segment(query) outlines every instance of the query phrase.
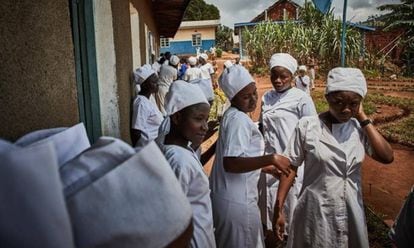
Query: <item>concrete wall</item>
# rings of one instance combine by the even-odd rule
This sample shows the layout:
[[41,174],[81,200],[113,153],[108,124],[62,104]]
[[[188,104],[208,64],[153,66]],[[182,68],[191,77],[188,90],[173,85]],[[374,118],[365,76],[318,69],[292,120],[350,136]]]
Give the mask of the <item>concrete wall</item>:
[[201,34],[202,39],[210,39],[214,40],[215,38],[215,27],[210,27],[208,28],[202,28],[186,29],[182,29],[178,30],[176,34],[173,39],[170,39],[171,42],[171,40],[176,41],[191,40],[193,34]]
[[112,8],[113,22],[113,34],[115,47],[116,65],[117,92],[119,108],[119,112],[120,134],[122,139],[130,143],[131,104],[133,95],[132,77],[133,65],[132,53],[130,8],[129,1],[125,0],[120,1],[118,0],[112,0],[111,4]]
[[[113,18],[111,6],[111,0],[93,0],[94,13],[95,39],[97,70],[99,92],[102,135],[120,138],[120,122],[119,111],[120,107],[118,103],[118,91],[116,73],[116,61],[115,56],[114,33],[112,21]],[[124,14],[129,15],[129,11]]]
[[192,34],[201,34],[202,43],[200,51],[208,50],[215,45],[215,27],[205,27],[203,28],[181,29],[180,28],[177,32],[175,36],[171,39],[169,41],[170,46],[161,48],[160,52],[164,53],[169,51],[173,54],[183,55],[184,54],[188,55],[189,54],[196,54],[196,50],[197,46],[192,46]]
[[63,126],[70,126],[79,122],[73,46],[72,41],[69,0],[41,0],[37,1],[25,0],[2,0],[0,7],[0,62],[0,137],[5,139],[14,140],[28,132],[39,129]]

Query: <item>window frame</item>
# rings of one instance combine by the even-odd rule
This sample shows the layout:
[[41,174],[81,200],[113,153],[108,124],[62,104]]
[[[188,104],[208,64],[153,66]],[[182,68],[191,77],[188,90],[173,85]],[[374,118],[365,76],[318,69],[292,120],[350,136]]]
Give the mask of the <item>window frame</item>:
[[[202,46],[202,38],[201,33],[194,33],[196,34],[192,34],[192,38],[191,42],[193,47],[197,47]],[[197,36],[199,36],[199,45],[197,42]]]

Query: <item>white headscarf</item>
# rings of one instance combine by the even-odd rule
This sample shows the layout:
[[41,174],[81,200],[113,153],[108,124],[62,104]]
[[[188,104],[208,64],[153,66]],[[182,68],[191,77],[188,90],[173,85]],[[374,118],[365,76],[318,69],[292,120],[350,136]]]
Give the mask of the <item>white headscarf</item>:
[[227,68],[231,67],[232,65],[233,67],[233,63],[229,60],[227,60],[224,62],[224,66]]
[[61,180],[59,176],[59,169],[57,157],[54,144],[51,142],[45,142],[22,148],[12,144],[0,140],[0,200],[1,204],[0,219],[0,231],[1,235],[0,242],[2,247],[43,247],[47,248],[58,247],[70,248],[75,246],[73,240],[72,228],[70,220],[62,190]]
[[137,68],[134,72],[135,90],[136,94],[138,94],[139,93],[141,89],[140,85],[149,77],[153,74],[156,74],[156,72],[152,67],[151,65],[146,64],[141,67]]
[[276,53],[271,56],[270,63],[270,69],[271,69],[276,66],[280,66],[285,68],[289,70],[292,74],[292,75],[296,72],[298,65],[298,64],[295,58],[293,58],[290,54],[284,53]]
[[305,65],[301,65],[298,67],[298,71],[305,71],[306,73],[307,69]]
[[165,110],[169,116],[189,106],[200,103],[208,103],[205,95],[199,87],[182,80],[177,80],[172,83],[168,92],[165,98]]
[[178,56],[174,55],[173,54],[170,58],[169,62],[171,62],[169,63],[175,66],[178,65],[178,64],[180,60]]
[[208,59],[208,55],[205,53],[201,53],[199,56],[199,58],[203,58],[206,62]]
[[193,66],[197,64],[197,58],[192,56],[191,57],[190,56],[188,60],[190,65]]
[[214,92],[212,87],[211,82],[209,79],[195,78],[197,79],[190,80],[188,83],[198,86],[202,91],[208,101],[213,101],[214,99]]
[[234,65],[230,67],[225,69],[222,74],[219,81],[220,88],[222,89],[229,100],[232,100],[235,95],[245,87],[249,84],[255,81],[248,71],[242,66],[238,65]]
[[76,156],[86,149],[90,147],[90,143],[83,123],[79,123],[69,128],[55,128],[39,130],[29,133],[23,136],[15,142],[15,145],[22,147],[26,147],[36,145],[43,143],[50,142],[54,145],[56,151],[59,167]]
[[[99,145],[93,147],[64,166],[72,166],[72,173],[65,173],[63,178],[72,178],[69,185],[73,185],[73,190],[66,200],[72,223],[76,247],[146,247],[150,248],[165,247],[183,233],[191,221],[192,215],[191,207],[168,163],[156,144],[152,142],[145,146],[137,154],[128,144],[114,138],[106,137],[99,141]],[[84,171],[74,168],[81,167]],[[80,188],[74,189],[80,184]]]
[[147,64],[144,65],[138,68],[134,71],[134,79],[136,84],[141,84],[149,77],[153,74],[156,74],[156,71],[152,69],[151,65]]
[[337,67],[329,71],[327,78],[326,94],[337,91],[350,91],[354,92],[358,94],[362,97],[365,97],[367,90],[367,86],[365,78],[363,74],[359,69],[355,68],[349,68]]

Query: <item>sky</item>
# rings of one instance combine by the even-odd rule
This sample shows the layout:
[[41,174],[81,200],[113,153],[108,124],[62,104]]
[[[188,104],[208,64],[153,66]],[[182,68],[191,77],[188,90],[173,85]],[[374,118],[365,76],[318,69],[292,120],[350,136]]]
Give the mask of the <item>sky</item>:
[[[220,11],[221,22],[220,23],[234,29],[234,23],[248,22],[267,8],[277,1],[275,0],[205,0],[205,2],[216,5]],[[399,3],[399,0],[348,0],[347,15],[347,21],[355,22],[367,20],[368,16],[383,13],[375,8],[386,3]],[[342,19],[343,6],[344,0],[333,0],[331,7],[334,11],[335,16]],[[292,0],[303,7],[305,0]]]

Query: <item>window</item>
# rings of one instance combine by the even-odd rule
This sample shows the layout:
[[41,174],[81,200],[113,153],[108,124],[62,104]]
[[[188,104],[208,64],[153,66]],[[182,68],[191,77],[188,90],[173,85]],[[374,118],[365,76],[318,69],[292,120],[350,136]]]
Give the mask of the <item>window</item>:
[[169,40],[169,38],[160,38],[160,44],[161,48],[163,48],[170,47]]
[[201,46],[201,34],[193,34],[192,37],[192,46]]
[[284,7],[283,10],[283,20],[287,20],[288,18],[288,14],[286,9]]

